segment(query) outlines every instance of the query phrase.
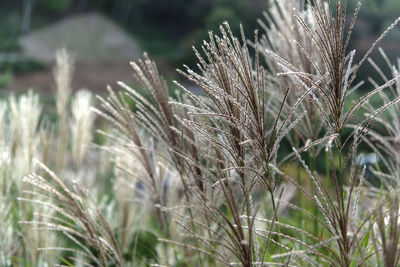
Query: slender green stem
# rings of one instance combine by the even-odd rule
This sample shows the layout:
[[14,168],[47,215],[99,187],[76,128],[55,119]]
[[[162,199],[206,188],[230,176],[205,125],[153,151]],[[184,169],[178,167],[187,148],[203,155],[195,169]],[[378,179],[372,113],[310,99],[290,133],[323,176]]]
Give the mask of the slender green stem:
[[[315,236],[318,236],[318,230],[319,232],[318,225],[318,221],[316,218],[318,218],[319,210],[318,212],[318,207],[319,206],[315,205],[313,207],[313,215],[316,217],[313,221],[313,232]],[[313,173],[315,172],[316,165],[315,162],[316,157],[315,153],[312,153],[315,151],[311,151],[308,153],[309,163],[309,168],[312,174]],[[313,196],[314,195],[317,193],[315,187],[312,180],[310,180],[310,187],[312,191]]]

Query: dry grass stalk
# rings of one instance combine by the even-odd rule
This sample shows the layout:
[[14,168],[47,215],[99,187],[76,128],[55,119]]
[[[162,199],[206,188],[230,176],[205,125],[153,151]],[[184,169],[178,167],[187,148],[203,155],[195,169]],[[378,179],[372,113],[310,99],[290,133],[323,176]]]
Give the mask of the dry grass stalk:
[[[258,22],[265,33],[261,37],[259,49],[260,53],[265,57],[265,61],[268,67],[267,78],[269,84],[274,93],[270,96],[276,95],[281,97],[286,92],[287,88],[291,88],[287,101],[286,108],[291,108],[304,93],[302,90],[295,90],[297,80],[289,76],[281,77],[277,77],[276,74],[282,71],[282,64],[274,60],[266,50],[274,51],[277,55],[284,55],[285,59],[300,71],[316,75],[320,72],[325,73],[326,69],[318,52],[315,48],[312,40],[303,29],[301,25],[294,15],[295,11],[303,19],[313,32],[318,30],[318,26],[317,22],[312,14],[311,7],[302,1],[287,0],[275,1],[271,0],[268,12],[264,12],[264,17],[267,24],[259,18]],[[309,140],[315,140],[319,138],[325,127],[325,121],[320,117],[317,109],[310,99],[306,98],[298,107],[298,112],[307,111],[303,119],[294,130],[295,135],[293,140],[289,138],[292,144],[298,147],[301,140],[304,144]],[[311,88],[311,84],[307,83]],[[319,150],[324,146],[322,145]]]
[[67,143],[68,131],[69,103],[71,92],[71,82],[73,71],[73,66],[74,62],[72,58],[69,54],[66,49],[63,49],[56,52],[56,64],[53,71],[54,80],[57,93],[56,98],[56,104],[58,119],[59,119],[58,136],[56,163],[56,170],[59,171],[63,168],[64,164],[64,157]]
[[[20,198],[21,201],[27,201],[34,204],[43,205],[53,210],[55,214],[37,214],[45,220],[37,221],[22,221],[21,224],[32,224],[36,226],[38,230],[45,231],[56,231],[61,233],[79,246],[79,250],[78,254],[83,256],[90,262],[99,266],[109,266],[113,264],[124,266],[122,255],[111,228],[95,204],[88,191],[77,183],[73,192],[66,187],[62,180],[41,163],[37,163],[47,174],[48,180],[34,173],[24,178],[25,182],[32,185],[36,190],[32,191],[28,190],[24,192],[27,195],[39,196],[39,199]],[[71,249],[62,247],[50,248],[44,247],[39,250],[69,251]]]
[[[125,149],[119,151],[112,148],[111,152],[123,153],[120,156],[127,157],[123,154],[127,151],[136,158],[143,169],[143,174],[139,179],[147,188],[155,205],[162,205],[162,185],[156,172],[156,165],[154,151],[151,147],[146,147],[138,128],[135,124],[135,117],[128,104],[121,93],[119,98],[109,86],[109,91],[110,95],[107,99],[99,98],[104,111],[101,111],[95,108],[95,113],[111,122],[120,132],[115,136],[113,133],[106,135],[121,147]],[[164,220],[161,212],[157,207],[157,215],[161,225],[164,225]],[[130,175],[130,170],[122,169]],[[135,173],[133,177],[138,177]]]
[[71,131],[72,137],[72,153],[74,156],[74,160],[76,165],[81,165],[89,145],[92,140],[93,125],[95,118],[94,113],[91,112],[91,107],[93,104],[93,97],[92,93],[86,90],[79,90],[75,95],[71,105],[72,116],[70,124]]
[[[254,227],[254,221],[257,208],[254,206],[253,199],[259,190],[271,193],[271,202],[270,211],[274,219],[277,211],[277,202],[274,196],[278,181],[269,166],[270,161],[275,163],[280,142],[302,117],[292,121],[288,119],[293,115],[296,108],[301,103],[301,99],[283,116],[282,109],[288,93],[281,98],[278,108],[267,106],[272,102],[266,101],[267,88],[265,72],[259,62],[257,33],[255,37],[256,54],[252,59],[243,32],[241,41],[234,37],[227,23],[220,27],[221,37],[210,33],[210,40],[202,46],[204,56],[194,49],[199,61],[199,74],[189,68],[179,72],[202,88],[209,99],[198,97],[185,90],[193,100],[191,104],[174,103],[178,105],[185,105],[191,118],[183,120],[184,124],[195,130],[197,140],[210,147],[200,155],[207,160],[208,169],[202,170],[207,179],[205,184],[211,184],[206,193],[198,192],[200,204],[196,209],[218,227],[223,229],[226,239],[216,239],[211,236],[203,238],[193,230],[185,229],[191,234],[208,245],[208,251],[223,263],[230,259],[222,251],[234,253],[243,266],[250,266],[257,262],[259,242],[256,238],[257,231]],[[225,205],[233,218],[228,218],[220,209],[220,205]],[[265,234],[261,242],[265,248],[270,241],[270,234]],[[272,120],[272,127],[268,129],[266,124],[268,120]],[[216,248],[211,245],[210,240],[214,240]],[[210,229],[196,221],[197,225]],[[187,154],[186,159],[194,163]],[[267,233],[273,228],[273,223]]]
[[[313,67],[312,72],[305,70],[302,65],[298,66],[268,49],[266,53],[276,59],[283,71],[280,75],[287,77],[293,77],[295,87],[304,93],[312,91],[309,95],[309,100],[316,108],[331,130],[327,131],[338,135],[333,139],[336,151],[339,155],[339,170],[337,174],[334,162],[334,155],[329,145],[327,149],[330,161],[331,177],[333,192],[326,187],[308,168],[302,160],[299,154],[296,155],[313,182],[316,192],[316,196],[311,195],[302,185],[296,183],[293,179],[286,177],[300,188],[317,206],[327,222],[322,224],[335,238],[339,256],[335,261],[342,266],[350,266],[354,258],[356,251],[360,250],[364,256],[366,252],[358,244],[367,232],[364,227],[366,221],[356,222],[350,218],[351,203],[355,197],[357,203],[359,194],[356,190],[358,176],[363,177],[364,173],[355,161],[356,148],[366,133],[366,128],[374,117],[384,110],[398,102],[398,97],[390,101],[380,108],[376,109],[355,127],[353,133],[344,141],[342,133],[345,128],[350,127],[349,122],[357,111],[364,105],[371,96],[392,85],[397,78],[393,79],[378,87],[354,103],[348,112],[344,110],[345,102],[350,91],[352,83],[359,68],[385,34],[397,24],[397,19],[374,44],[361,61],[352,68],[352,63],[355,51],[347,55],[347,48],[351,34],[360,5],[356,7],[347,35],[345,30],[346,22],[346,1],[338,1],[335,17],[330,5],[320,1],[309,1],[310,12],[317,25],[309,24],[299,11],[294,11],[297,21],[312,42],[318,52],[316,59],[306,51],[308,47],[303,47],[300,40],[296,42],[301,52]],[[349,150],[345,151],[345,145],[353,137],[353,143],[348,146]],[[350,173],[345,171],[349,165]]]

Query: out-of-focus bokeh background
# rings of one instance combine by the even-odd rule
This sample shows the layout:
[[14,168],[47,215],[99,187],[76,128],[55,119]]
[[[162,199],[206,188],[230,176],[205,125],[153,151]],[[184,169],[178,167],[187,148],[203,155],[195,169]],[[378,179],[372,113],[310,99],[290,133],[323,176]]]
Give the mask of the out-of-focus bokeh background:
[[[208,30],[218,31],[218,26],[224,21],[229,21],[235,33],[239,33],[239,24],[242,23],[248,37],[252,37],[253,30],[259,27],[256,20],[263,17],[262,12],[268,9],[268,0],[56,0],[1,0],[0,5],[0,86],[3,94],[13,91],[20,91],[33,88],[45,94],[52,91],[53,84],[51,72],[55,52],[58,48],[65,47],[73,54],[76,62],[73,83],[73,90],[84,87],[97,92],[104,89],[107,84],[113,85],[118,80],[131,80],[131,71],[128,62],[137,59],[145,50],[156,60],[163,74],[168,79],[179,78],[174,70],[183,64],[194,65],[195,59],[191,47],[201,45],[203,39],[207,38]],[[357,49],[358,59],[362,55],[385,28],[393,22],[400,10],[400,0],[363,0],[359,18],[356,24],[351,46]],[[392,59],[400,55],[400,31],[394,30],[387,36],[381,45]],[[360,73],[361,79],[369,75],[368,67],[364,67]],[[350,11],[354,9],[357,0],[349,0]],[[378,63],[381,57],[377,57]]]

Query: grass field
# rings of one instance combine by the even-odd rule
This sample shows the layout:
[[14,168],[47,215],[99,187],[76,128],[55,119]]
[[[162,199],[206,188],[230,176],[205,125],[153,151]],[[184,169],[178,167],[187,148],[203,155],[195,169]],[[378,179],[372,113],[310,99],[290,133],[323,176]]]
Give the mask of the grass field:
[[[399,232],[400,110],[400,61],[386,55],[378,43],[390,31],[398,31],[399,18],[381,35],[359,62],[354,62],[355,51],[348,51],[348,43],[360,6],[347,11],[346,1],[339,1],[336,6],[317,0],[305,5],[292,0],[279,0],[274,3],[259,23],[263,31],[234,36],[228,23],[222,24],[218,33],[210,33],[203,46],[194,48],[198,63],[196,70],[185,66],[178,70],[180,77],[202,89],[202,94],[195,94],[178,82],[167,82],[147,54],[131,64],[135,82],[118,82],[118,88],[108,88],[97,96],[88,90],[71,91],[74,63],[66,50],[58,51],[53,72],[56,92],[54,101],[31,91],[15,96],[3,97],[0,103],[0,222],[0,262],[5,266],[312,266],[398,266],[400,259]],[[380,79],[362,77],[372,90],[366,91],[356,90],[361,84],[355,84],[357,72],[365,64],[371,64]],[[386,64],[378,67],[370,56],[375,49]]]

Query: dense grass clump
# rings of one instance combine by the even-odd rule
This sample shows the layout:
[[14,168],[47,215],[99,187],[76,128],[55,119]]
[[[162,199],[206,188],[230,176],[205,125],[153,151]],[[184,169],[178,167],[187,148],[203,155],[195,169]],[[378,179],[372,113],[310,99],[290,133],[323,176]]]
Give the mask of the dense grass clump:
[[[400,109],[400,70],[380,48],[391,77],[368,57],[385,35],[397,25],[399,18],[381,35],[359,62],[353,63],[356,51],[346,51],[360,6],[356,8],[348,23],[347,1],[339,1],[337,5],[319,0],[309,1],[276,0],[259,23],[264,31],[248,39],[242,29],[240,37],[234,36],[227,22],[222,25],[218,34],[210,32],[208,40],[194,50],[198,63],[196,70],[184,66],[177,72],[202,90],[202,94],[195,94],[175,81],[175,92],[159,73],[156,64],[147,56],[131,64],[140,90],[120,81],[118,91],[108,87],[108,96],[98,96],[98,104],[93,105],[93,96],[85,90],[72,94],[70,86],[74,63],[65,51],[59,52],[54,72],[57,90],[57,122],[49,122],[42,113],[38,96],[32,93],[0,103],[1,177],[0,218],[4,225],[1,229],[0,260],[8,265],[123,266],[398,266],[400,260],[399,231]],[[367,60],[380,75],[382,82],[369,79],[371,90],[356,98],[351,96],[361,84],[353,84],[358,71]],[[98,119],[97,139],[102,143],[92,144],[95,113]]]

